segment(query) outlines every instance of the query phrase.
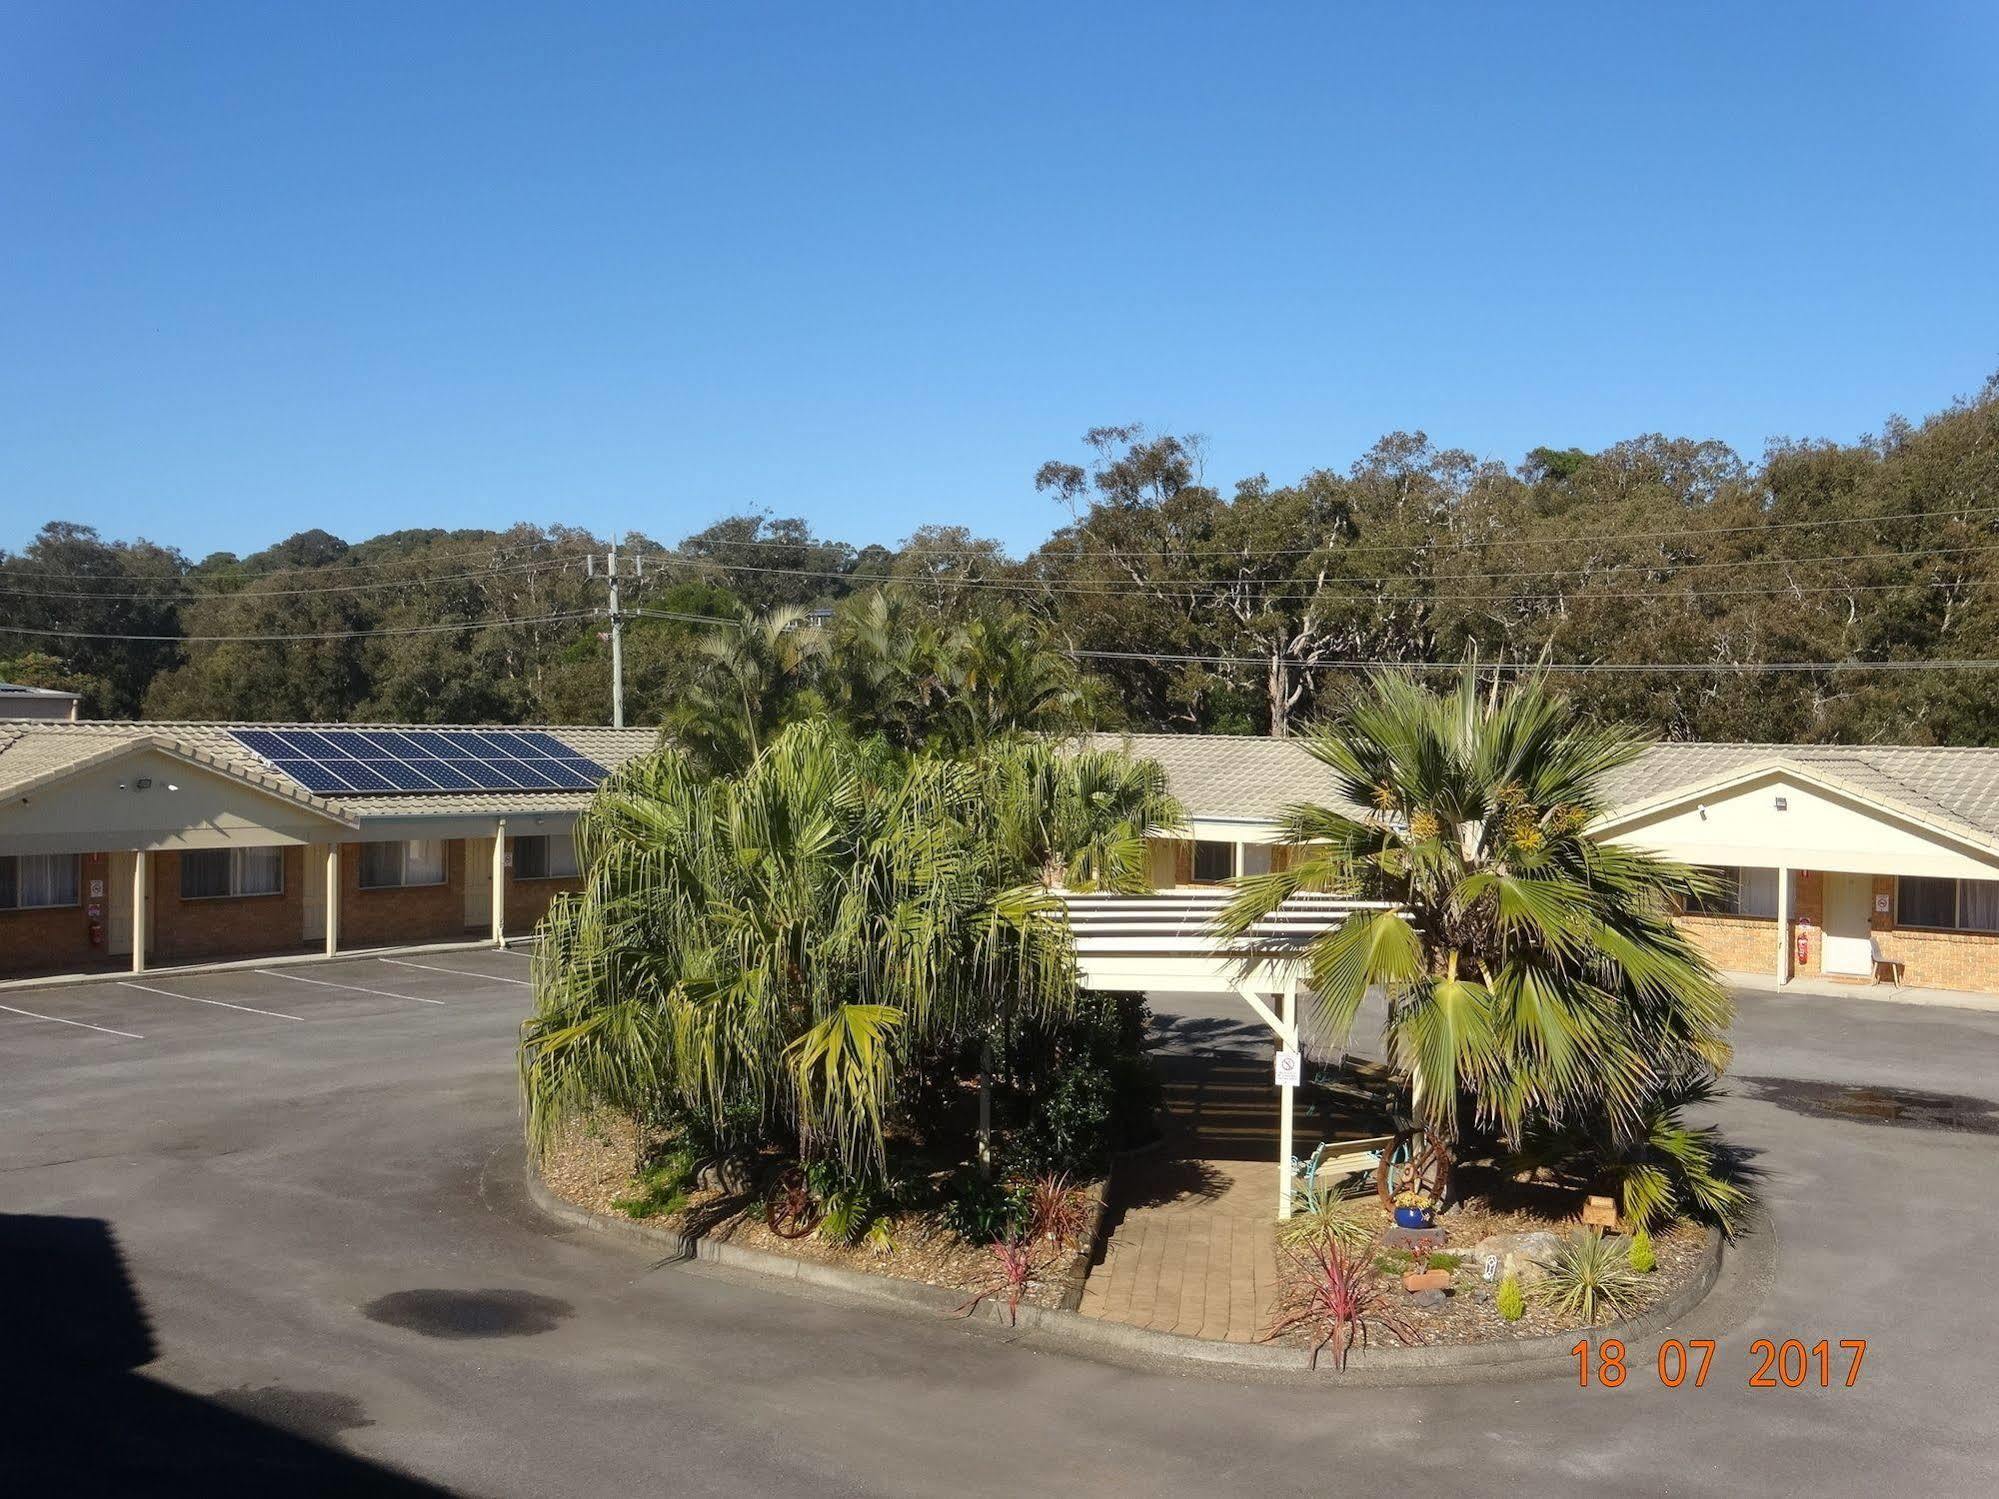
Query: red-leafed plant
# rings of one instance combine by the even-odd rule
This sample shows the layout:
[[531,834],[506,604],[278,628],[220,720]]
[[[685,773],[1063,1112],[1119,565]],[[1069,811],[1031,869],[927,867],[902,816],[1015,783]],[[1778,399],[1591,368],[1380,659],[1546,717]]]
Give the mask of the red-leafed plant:
[[1024,1238],[995,1240],[987,1249],[993,1260],[994,1278],[958,1309],[960,1315],[969,1315],[985,1298],[1003,1296],[1006,1300],[1009,1326],[1017,1325],[1018,1306],[1033,1282],[1040,1265],[1033,1252],[1033,1240]]
[[1050,1174],[1036,1179],[1031,1188],[1027,1218],[1028,1236],[1031,1240],[1052,1240],[1059,1249],[1069,1249],[1079,1245],[1088,1217],[1083,1196],[1073,1185],[1068,1174]]
[[1344,1370],[1349,1351],[1357,1344],[1366,1347],[1374,1330],[1387,1332],[1406,1345],[1417,1341],[1417,1333],[1393,1306],[1394,1291],[1376,1270],[1373,1243],[1351,1252],[1330,1238],[1310,1244],[1291,1257],[1283,1278],[1273,1324],[1265,1339],[1272,1340],[1298,1328],[1308,1328],[1315,1336],[1309,1363],[1315,1370],[1320,1353],[1330,1345],[1335,1349],[1335,1367]]

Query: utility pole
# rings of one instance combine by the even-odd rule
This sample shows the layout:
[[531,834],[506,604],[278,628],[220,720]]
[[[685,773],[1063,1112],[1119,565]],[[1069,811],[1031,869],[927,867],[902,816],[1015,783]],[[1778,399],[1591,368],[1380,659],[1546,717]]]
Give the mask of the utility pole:
[[[620,598],[620,563],[617,540],[614,536],[607,557],[608,606],[606,611],[610,624],[612,699],[612,727],[624,728],[624,715],[622,669],[622,633],[623,615]],[[640,578],[643,573],[642,557],[635,557],[633,577]],[[595,576],[595,554],[589,554],[589,573]]]

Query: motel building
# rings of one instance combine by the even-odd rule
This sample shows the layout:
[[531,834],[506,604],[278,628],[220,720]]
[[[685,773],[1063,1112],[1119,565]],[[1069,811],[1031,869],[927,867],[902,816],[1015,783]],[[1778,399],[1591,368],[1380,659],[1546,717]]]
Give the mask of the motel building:
[[0,718],[0,980],[297,954],[327,954],[373,948],[506,940],[529,935],[557,893],[580,888],[572,834],[576,818],[605,774],[656,746],[656,730],[66,721],[48,716]]
[[[1679,918],[1720,970],[1784,983],[1810,978],[1866,989],[1891,986],[1999,993],[1999,748],[1844,747],[1722,743],[1669,743],[1656,746],[1616,776],[1613,809],[1596,823],[1596,835],[1725,873],[1730,896]],[[1095,735],[1095,743],[1159,760],[1188,820],[1185,828],[1151,842],[1151,877],[1158,888],[1203,887],[1283,866],[1277,823],[1287,806],[1302,802],[1337,804],[1331,774],[1295,740],[1209,735]]]

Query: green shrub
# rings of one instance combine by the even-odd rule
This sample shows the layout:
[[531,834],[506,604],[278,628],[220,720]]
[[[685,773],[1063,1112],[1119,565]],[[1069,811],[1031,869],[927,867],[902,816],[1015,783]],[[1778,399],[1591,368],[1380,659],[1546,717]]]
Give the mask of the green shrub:
[[988,1178],[969,1168],[955,1178],[940,1216],[946,1227],[970,1244],[986,1244],[1015,1238],[1026,1226],[1031,1204],[1031,1184],[1010,1178]]
[[1056,1174],[1087,1175],[1102,1162],[1114,1142],[1112,1122],[1117,1110],[1117,1086],[1108,1066],[1081,1063],[1063,1071],[1035,1101],[1033,1117],[1011,1142],[1008,1165],[1016,1173],[1031,1176]]
[[1425,1268],[1432,1270],[1456,1271],[1464,1262],[1464,1257],[1450,1252],[1438,1251],[1428,1255]]
[[1288,1248],[1305,1248],[1331,1242],[1349,1254],[1357,1256],[1377,1237],[1383,1216],[1373,1202],[1328,1198],[1294,1213],[1293,1217],[1280,1223],[1278,1229],[1279,1243]]
[[1578,1317],[1585,1325],[1594,1325],[1603,1311],[1622,1316],[1635,1309],[1643,1278],[1633,1269],[1627,1249],[1620,1243],[1583,1228],[1563,1239],[1545,1281],[1537,1287],[1537,1294],[1564,1317]]
[[1496,1309],[1504,1320],[1510,1323],[1519,1321],[1525,1315],[1526,1307],[1525,1295],[1517,1274],[1508,1273],[1500,1280],[1495,1299]]
[[1629,1246],[1628,1255],[1631,1268],[1642,1274],[1651,1274],[1656,1268],[1657,1262],[1654,1247],[1648,1231],[1641,1225],[1633,1236]]

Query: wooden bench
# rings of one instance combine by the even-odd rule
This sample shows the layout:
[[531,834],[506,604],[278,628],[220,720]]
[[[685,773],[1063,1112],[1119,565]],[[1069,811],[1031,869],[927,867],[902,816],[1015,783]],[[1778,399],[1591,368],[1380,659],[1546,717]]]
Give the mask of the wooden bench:
[[1348,1178],[1363,1173],[1367,1174],[1369,1188],[1385,1152],[1394,1149],[1398,1136],[1391,1134],[1360,1139],[1321,1142],[1308,1158],[1293,1163],[1295,1173],[1302,1177],[1307,1201],[1316,1205],[1321,1199],[1321,1181],[1336,1190]]

